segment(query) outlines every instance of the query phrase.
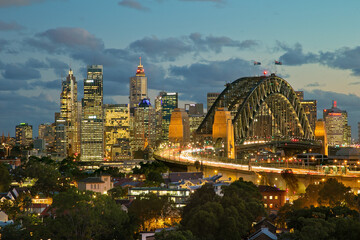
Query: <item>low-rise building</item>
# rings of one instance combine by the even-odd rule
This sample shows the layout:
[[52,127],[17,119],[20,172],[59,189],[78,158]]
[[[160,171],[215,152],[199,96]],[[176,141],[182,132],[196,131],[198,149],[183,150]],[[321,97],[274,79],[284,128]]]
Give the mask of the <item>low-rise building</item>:
[[78,182],[78,189],[82,191],[90,191],[97,192],[102,194],[106,194],[112,187],[113,189],[113,183],[111,180],[111,176],[109,175],[102,175],[99,177],[89,177]]
[[262,201],[263,199],[265,209],[269,209],[270,211],[275,210],[279,210],[286,202],[286,191],[275,187],[262,185],[259,185],[258,188],[262,196]]

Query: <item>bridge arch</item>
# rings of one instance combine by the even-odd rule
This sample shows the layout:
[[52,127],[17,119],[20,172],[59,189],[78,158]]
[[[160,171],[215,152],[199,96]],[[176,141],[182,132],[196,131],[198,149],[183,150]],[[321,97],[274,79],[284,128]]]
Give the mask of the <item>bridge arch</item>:
[[212,106],[197,130],[196,133],[200,135],[211,135],[215,112],[216,108],[225,107],[232,113],[232,122],[234,126],[234,137],[237,144],[241,144],[245,139],[253,137],[262,137],[277,136],[294,137],[312,140],[314,139],[314,135],[305,112],[301,105],[301,103],[294,90],[288,82],[272,73],[270,76],[248,77],[238,79],[231,83],[226,84],[226,88],[222,92]]

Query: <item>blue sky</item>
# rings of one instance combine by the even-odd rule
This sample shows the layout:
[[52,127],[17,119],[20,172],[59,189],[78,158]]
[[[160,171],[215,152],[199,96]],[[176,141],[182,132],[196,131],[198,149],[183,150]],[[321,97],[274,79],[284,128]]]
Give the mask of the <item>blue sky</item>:
[[[128,103],[128,79],[135,74],[139,56],[141,55],[148,81],[151,102],[159,91],[179,91],[181,102],[206,102],[206,92],[221,92],[225,83],[241,77],[258,74],[264,69],[274,72],[286,79],[296,90],[305,90],[305,98],[318,100],[318,118],[322,117],[322,109],[331,107],[331,100],[337,100],[340,108],[348,111],[353,138],[357,138],[357,123],[360,119],[360,31],[356,30],[359,20],[360,1],[312,1],[258,0],[252,1],[232,0],[48,0],[0,0],[0,132],[14,136],[15,125],[21,122],[31,123],[36,131],[39,123],[54,122],[54,112],[59,111],[59,104],[61,80],[71,66],[78,81],[80,97],[87,64],[104,64],[104,103]],[[263,62],[259,68],[252,65],[253,60]],[[275,67],[274,60],[281,60],[284,65]]]

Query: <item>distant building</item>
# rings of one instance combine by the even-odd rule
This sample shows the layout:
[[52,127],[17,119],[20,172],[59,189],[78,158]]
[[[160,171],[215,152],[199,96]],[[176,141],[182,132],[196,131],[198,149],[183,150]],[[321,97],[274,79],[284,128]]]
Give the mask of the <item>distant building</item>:
[[15,130],[16,134],[16,143],[17,145],[28,146],[33,143],[33,127],[27,123],[20,123],[20,124],[16,126]]
[[315,100],[304,100],[304,92],[302,91],[296,91],[296,95],[299,97],[301,104],[301,105],[303,108],[309,121],[309,123],[313,132],[315,131],[316,124],[317,118],[317,101]]
[[55,124],[51,124],[47,123],[49,124],[40,124],[38,128],[38,139],[43,139],[45,143],[46,151],[47,152],[49,153],[54,151],[55,143]]
[[334,101],[333,102],[332,108],[323,110],[323,118],[324,118],[327,137],[327,139],[329,146],[349,146],[351,143],[351,129],[349,125],[348,124],[348,116],[346,111],[341,110],[337,107],[337,103],[338,102]]
[[156,126],[155,109],[151,105],[149,99],[143,99],[134,110],[133,125],[133,129],[131,132],[131,147],[133,152],[135,151],[149,149],[150,151],[155,147],[156,141]]
[[197,103],[193,104],[194,103],[190,104],[185,104],[185,111],[190,115],[202,115],[204,114],[203,105],[202,103]]
[[130,147],[129,143],[130,137],[130,113],[128,104],[104,104],[104,114],[105,118],[104,122],[105,140],[105,157],[107,160],[116,161],[122,159],[127,159],[131,156],[130,151]]
[[216,100],[220,94],[221,93],[207,93],[207,111],[208,113],[210,109],[213,104]]
[[172,113],[169,128],[169,141],[173,143],[178,143],[182,146],[190,142],[190,127],[188,114],[186,113],[184,109],[179,108],[175,108]]
[[204,120],[205,116],[204,114],[202,115],[189,115],[190,134],[190,138],[192,139],[193,138],[193,134],[197,129],[200,125],[203,120]]
[[172,111],[176,108],[178,108],[178,93],[176,92],[170,93],[164,92],[160,92],[158,97],[157,98],[157,103],[161,102],[161,121],[162,119],[161,126],[161,131],[162,129],[161,135],[161,139],[166,141],[168,140],[169,132],[169,128]]
[[81,133],[81,161],[102,161],[104,154],[104,136],[103,113],[103,65],[92,65],[87,67],[87,77],[84,81],[84,97],[82,100],[82,110]]
[[78,182],[78,189],[82,191],[90,191],[97,192],[102,194],[106,194],[109,190],[113,188],[113,184],[111,181],[111,176],[109,175],[103,175],[99,177],[89,177]]
[[130,90],[130,96],[129,94],[130,102],[130,109],[132,115],[135,108],[136,108],[141,100],[148,97],[147,86],[147,77],[145,76],[145,72],[142,64],[141,63],[141,56],[140,58],[140,62],[137,69],[135,76],[131,77],[129,86]]

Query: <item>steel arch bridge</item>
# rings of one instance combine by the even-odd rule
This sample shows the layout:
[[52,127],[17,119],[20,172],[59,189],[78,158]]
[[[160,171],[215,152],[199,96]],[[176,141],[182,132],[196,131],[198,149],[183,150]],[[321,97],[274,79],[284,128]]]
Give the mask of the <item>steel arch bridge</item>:
[[246,77],[238,79],[231,83],[226,84],[225,90],[221,93],[208,112],[206,116],[196,131],[196,135],[206,135],[208,136],[212,134],[212,127],[214,120],[215,110],[219,108],[226,108],[231,112],[234,129],[234,137],[236,145],[241,145],[246,139],[287,138],[298,138],[314,141],[314,135],[305,112],[294,90],[288,82],[272,73],[270,76]]

